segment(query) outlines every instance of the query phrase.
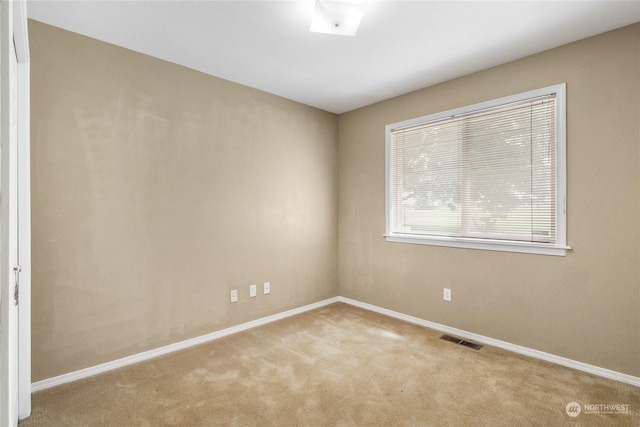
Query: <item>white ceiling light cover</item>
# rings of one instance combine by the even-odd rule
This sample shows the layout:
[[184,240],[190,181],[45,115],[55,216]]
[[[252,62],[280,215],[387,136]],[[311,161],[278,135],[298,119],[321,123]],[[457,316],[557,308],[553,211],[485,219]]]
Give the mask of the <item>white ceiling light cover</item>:
[[364,14],[367,4],[366,0],[316,0],[315,9],[310,29],[311,32],[315,32],[338,35],[354,36],[357,31]]

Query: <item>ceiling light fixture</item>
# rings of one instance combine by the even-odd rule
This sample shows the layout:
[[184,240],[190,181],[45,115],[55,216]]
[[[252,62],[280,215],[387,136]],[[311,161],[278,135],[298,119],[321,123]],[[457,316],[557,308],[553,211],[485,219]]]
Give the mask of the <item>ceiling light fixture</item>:
[[328,34],[354,36],[356,33],[365,11],[367,4],[366,0],[316,0],[315,9],[310,29],[311,32],[325,33]]

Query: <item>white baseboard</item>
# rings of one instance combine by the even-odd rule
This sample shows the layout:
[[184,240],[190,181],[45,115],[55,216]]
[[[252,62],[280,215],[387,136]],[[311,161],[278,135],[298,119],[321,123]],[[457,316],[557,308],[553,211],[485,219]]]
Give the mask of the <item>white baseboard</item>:
[[637,377],[588,364],[510,343],[491,338],[418,318],[345,297],[338,297],[337,300],[341,302],[411,323],[419,325],[450,334],[458,337],[501,348],[510,351],[575,369],[592,374],[640,387],[640,377]]
[[109,371],[115,369],[157,357],[169,353],[184,349],[253,328],[318,308],[337,302],[339,297],[334,297],[328,299],[245,323],[208,334],[179,342],[112,361],[47,379],[32,383],[32,392],[35,392]]
[[198,337],[190,339],[102,364],[32,383],[32,393],[102,373],[197,345],[302,313],[337,302],[341,302],[404,321],[422,326],[510,351],[603,377],[640,387],[640,378],[543,352],[436,323],[344,297],[335,297],[228,328]]

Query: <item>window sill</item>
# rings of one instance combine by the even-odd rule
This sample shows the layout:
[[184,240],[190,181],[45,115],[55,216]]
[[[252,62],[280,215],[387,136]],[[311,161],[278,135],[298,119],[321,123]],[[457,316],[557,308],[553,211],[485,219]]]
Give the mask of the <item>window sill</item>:
[[522,242],[494,241],[489,242],[471,239],[451,238],[443,237],[443,238],[411,236],[408,235],[384,234],[385,239],[390,242],[416,244],[451,247],[484,250],[525,253],[542,255],[565,256],[567,250],[572,249],[568,246],[557,246]]

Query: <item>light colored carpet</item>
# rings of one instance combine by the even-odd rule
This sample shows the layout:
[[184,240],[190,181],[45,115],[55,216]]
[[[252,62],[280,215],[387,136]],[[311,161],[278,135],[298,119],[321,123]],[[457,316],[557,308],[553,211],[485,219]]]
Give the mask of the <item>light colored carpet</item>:
[[[640,426],[640,388],[605,379],[487,346],[478,351],[439,339],[441,333],[343,304],[329,306],[142,363],[33,394],[33,416],[19,423],[20,427],[49,426],[315,426]],[[583,411],[575,418],[566,413],[567,404],[576,401]],[[629,405],[626,413],[610,413],[610,404]]]

